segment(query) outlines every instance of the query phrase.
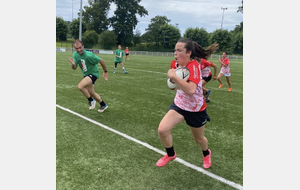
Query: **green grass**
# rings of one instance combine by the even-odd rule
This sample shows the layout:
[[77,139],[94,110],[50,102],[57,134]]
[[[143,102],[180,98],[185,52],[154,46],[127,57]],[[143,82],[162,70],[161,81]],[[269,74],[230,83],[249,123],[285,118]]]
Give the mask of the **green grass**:
[[[234,188],[187,167],[175,161],[169,163],[165,167],[159,168],[154,165],[161,155],[145,147],[100,127],[81,118],[56,107],[56,189],[234,189]],[[130,72],[124,75],[119,64],[116,75],[112,73],[114,68],[113,55],[99,55],[106,63],[108,69],[109,81],[100,78],[96,81],[95,90],[109,106],[105,112],[98,114],[99,103],[94,110],[89,111],[87,101],[81,92],[77,89],[77,85],[82,78],[82,74],[79,68],[73,71],[67,58],[72,56],[71,52],[57,52],[56,63],[56,103],[62,106],[155,147],[164,151],[164,147],[157,134],[157,129],[160,121],[167,111],[175,96],[175,91],[169,90],[166,83],[166,73],[173,58],[169,57],[143,56],[130,56],[130,61],[125,61],[125,68]],[[218,89],[218,82],[212,80],[206,85],[211,91],[207,111],[212,120],[206,126],[205,135],[209,142],[209,147],[212,151],[212,165],[209,171],[230,181],[243,185],[243,61],[231,60],[231,72],[232,92],[227,91],[228,87],[225,77],[221,78],[225,84],[222,89]],[[194,142],[188,126],[183,122],[172,129],[174,147],[179,158],[202,168],[202,153],[198,145]],[[216,59],[211,61],[219,65]],[[99,66],[101,73],[103,68]]]

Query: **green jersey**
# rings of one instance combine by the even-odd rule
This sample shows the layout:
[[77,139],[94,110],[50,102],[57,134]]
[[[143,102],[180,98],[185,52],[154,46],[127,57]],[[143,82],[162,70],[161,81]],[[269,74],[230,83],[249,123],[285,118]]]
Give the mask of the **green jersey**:
[[73,59],[77,68],[78,64],[79,65],[84,77],[90,74],[91,74],[99,78],[99,69],[97,64],[100,62],[101,58],[95,55],[94,53],[84,50],[82,55],[78,54],[76,51],[73,53]]
[[114,61],[115,62],[119,62],[119,63],[123,62],[124,52],[121,50],[117,49],[115,52],[115,55],[120,56],[122,57],[120,58],[115,56]]

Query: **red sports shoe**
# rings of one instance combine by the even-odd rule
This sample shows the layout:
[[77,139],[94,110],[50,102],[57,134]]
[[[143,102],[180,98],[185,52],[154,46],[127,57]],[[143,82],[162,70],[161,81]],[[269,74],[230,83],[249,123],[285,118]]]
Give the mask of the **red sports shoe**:
[[208,149],[209,153],[210,154],[205,157],[203,157],[203,166],[206,170],[207,169],[211,166],[211,151],[212,150]]
[[157,161],[156,166],[160,167],[164,166],[170,161],[174,160],[176,157],[176,153],[175,151],[175,155],[171,157],[170,157],[166,154],[165,156],[161,158]]

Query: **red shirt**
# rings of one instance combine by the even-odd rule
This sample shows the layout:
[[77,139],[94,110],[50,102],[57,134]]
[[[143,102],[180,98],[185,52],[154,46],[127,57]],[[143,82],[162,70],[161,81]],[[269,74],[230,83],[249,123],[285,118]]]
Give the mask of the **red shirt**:
[[220,61],[223,63],[227,65],[227,67],[226,67],[222,65],[221,66],[221,71],[224,75],[225,74],[231,73],[229,65],[230,63],[230,61],[228,57],[224,58],[226,59],[221,58]]
[[[190,74],[190,76],[187,81],[191,81],[198,85],[197,86],[195,93],[191,96],[187,94],[183,91],[181,89],[177,89],[176,95],[174,99],[174,101],[175,105],[184,110],[192,112],[198,112],[203,111],[207,107],[202,94],[203,93],[202,88],[202,83],[201,78],[200,67],[198,63],[194,60],[188,62],[186,66],[189,70]],[[181,67],[177,64],[176,60],[175,60],[171,62],[171,68],[174,69]]]
[[202,58],[200,64],[201,69],[201,73],[202,77],[207,77],[211,75],[212,74],[210,68],[213,64],[213,63],[207,60]]

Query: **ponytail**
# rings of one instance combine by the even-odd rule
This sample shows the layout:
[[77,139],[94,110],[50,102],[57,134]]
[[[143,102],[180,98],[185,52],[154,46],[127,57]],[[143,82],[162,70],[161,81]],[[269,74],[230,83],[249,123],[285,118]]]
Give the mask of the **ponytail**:
[[202,48],[197,42],[193,42],[194,44],[195,53],[193,54],[195,54],[193,58],[194,59],[195,57],[200,58],[208,59],[214,51],[215,51],[219,48],[219,44],[216,43],[216,42],[211,45],[206,49]]
[[190,40],[191,39],[185,38],[183,38],[178,40],[178,42],[180,42],[185,43],[185,47],[187,52],[190,51],[192,52],[190,57],[191,59],[200,58],[208,59],[214,51],[218,49],[220,45],[215,42],[215,43],[208,47],[208,49],[205,49],[201,47],[198,43]]

